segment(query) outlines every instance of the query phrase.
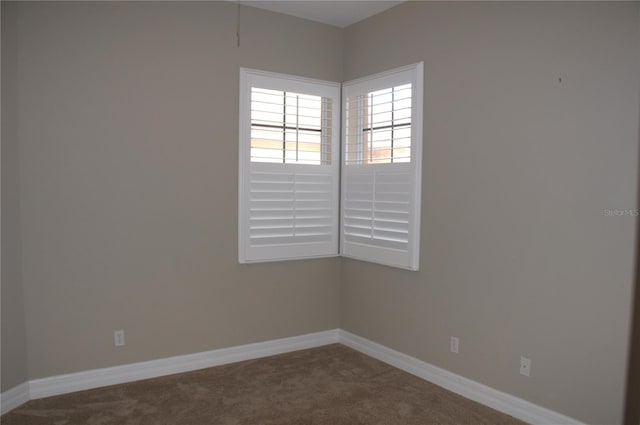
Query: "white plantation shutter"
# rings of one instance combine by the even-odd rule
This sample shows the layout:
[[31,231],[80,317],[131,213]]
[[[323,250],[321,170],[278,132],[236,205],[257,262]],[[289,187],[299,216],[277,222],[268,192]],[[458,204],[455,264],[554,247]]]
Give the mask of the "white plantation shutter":
[[339,151],[339,84],[245,69],[241,69],[240,126],[239,222],[239,262],[252,262],[330,256],[338,255],[339,161],[331,156]]
[[421,63],[343,84],[342,213],[341,255],[345,256],[413,270],[417,270],[419,265],[420,209],[422,130],[422,90],[423,72]]
[[304,257],[331,255],[336,255],[335,220],[336,216],[333,192],[336,178],[330,174],[312,171],[296,165],[287,165],[288,170],[283,172],[282,167],[273,164],[255,163],[251,165],[248,216],[248,241],[247,254],[257,258],[272,258],[277,252],[277,258]]
[[407,261],[410,240],[412,175],[409,165],[376,164],[368,167],[346,167],[344,179],[349,183],[345,186],[343,213],[343,254],[362,259],[369,258],[379,263],[409,266]]
[[[332,256],[339,255],[414,270],[418,270],[419,260],[422,129],[422,90],[423,72],[421,63],[343,84],[343,106],[339,108],[340,84],[245,69],[240,72],[239,240],[239,260],[243,263]],[[342,149],[340,145],[340,108],[342,112]],[[340,192],[342,197],[340,221],[338,214]]]

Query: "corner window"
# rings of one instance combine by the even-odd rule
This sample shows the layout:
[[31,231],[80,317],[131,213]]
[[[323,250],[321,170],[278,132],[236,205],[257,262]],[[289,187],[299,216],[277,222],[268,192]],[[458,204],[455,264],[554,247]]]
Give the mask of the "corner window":
[[[422,131],[422,63],[342,84],[241,68],[240,82],[239,262],[258,262],[342,255],[348,257],[414,270],[418,268]],[[338,106],[342,87],[342,107]]]

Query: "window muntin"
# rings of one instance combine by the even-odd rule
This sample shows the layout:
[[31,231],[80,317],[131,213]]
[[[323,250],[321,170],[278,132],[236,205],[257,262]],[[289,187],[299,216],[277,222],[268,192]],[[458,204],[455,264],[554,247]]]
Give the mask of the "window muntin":
[[251,162],[261,162],[289,164],[329,165],[331,161],[332,102],[330,98],[286,91],[265,89],[256,87],[251,87]]
[[346,122],[345,165],[354,164],[377,164],[411,162],[412,90],[412,85],[409,83],[392,87],[351,96],[346,99]]

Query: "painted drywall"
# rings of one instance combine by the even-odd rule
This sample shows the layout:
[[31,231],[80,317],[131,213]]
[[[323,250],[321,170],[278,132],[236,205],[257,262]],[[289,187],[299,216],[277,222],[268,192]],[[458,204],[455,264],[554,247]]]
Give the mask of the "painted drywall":
[[[22,263],[29,379],[202,351],[337,328],[339,324],[339,258],[239,266],[237,256],[238,120],[239,67],[243,66],[336,81],[341,79],[342,33],[341,29],[243,6],[240,12],[240,48],[236,39],[237,5],[227,2],[22,2],[7,5],[15,14],[18,80],[17,89]],[[114,329],[126,332],[126,346],[114,348]]]
[[[639,239],[637,236],[636,245],[636,277],[633,301],[633,314],[631,323],[629,355],[625,400],[625,408],[624,425],[636,425],[640,424],[640,250],[638,244]],[[639,136],[639,145],[640,143],[640,134]]]
[[[410,2],[351,27],[347,31],[242,6],[240,48],[236,39],[237,5],[211,2],[1,3],[16,29],[6,37],[3,21],[3,78],[8,57],[15,83],[9,96],[3,80],[3,162],[2,390],[30,379],[341,327],[470,378],[591,423],[618,423],[621,418],[633,265],[634,217],[606,217],[603,210],[635,208],[639,56],[632,51],[639,29],[628,17],[638,13],[638,4],[446,3]],[[357,77],[421,60],[425,60],[425,133],[421,272],[414,273],[348,260],[324,260],[241,266],[237,264],[237,121],[238,67],[243,66],[339,81]],[[517,375],[520,354],[533,359],[531,378]],[[125,329],[127,346],[115,349],[112,341],[114,329]],[[11,286],[5,276],[5,254],[16,259]],[[447,353],[450,335],[460,336],[460,355]],[[14,129],[5,128],[5,103],[14,108]],[[16,226],[5,244],[6,210]],[[25,334],[29,349],[25,363]]]
[[[633,301],[633,313],[631,321],[630,341],[627,379],[626,400],[624,423],[626,425],[640,425],[640,228],[637,228],[635,259],[636,264],[635,277],[635,289]],[[640,58],[640,31],[638,34],[638,55]],[[640,8],[638,8],[638,25],[640,28]],[[640,92],[638,96],[639,112],[639,122],[640,120]],[[638,144],[640,147],[640,125],[638,131]],[[640,158],[638,158],[639,163],[640,165]],[[638,78],[640,81],[640,74]]]
[[12,9],[5,10],[5,3],[1,3],[2,64],[1,71],[2,98],[1,107],[2,116],[1,143],[1,220],[2,224],[1,241],[1,287],[0,291],[1,305],[1,364],[0,391],[5,391],[27,380],[25,320],[21,272],[20,245],[19,184],[17,124],[17,83],[18,77],[16,65],[15,16]]
[[[421,271],[411,272],[343,259],[341,310],[344,329],[485,384],[589,423],[620,423],[622,419],[634,262],[635,216],[607,216],[605,210],[635,210],[638,146],[638,99],[640,60],[638,53],[638,2],[468,2],[409,2],[345,29],[345,80],[420,61],[425,64]],[[520,355],[532,359],[530,378],[519,375]],[[460,337],[460,354],[449,353],[449,336]]]

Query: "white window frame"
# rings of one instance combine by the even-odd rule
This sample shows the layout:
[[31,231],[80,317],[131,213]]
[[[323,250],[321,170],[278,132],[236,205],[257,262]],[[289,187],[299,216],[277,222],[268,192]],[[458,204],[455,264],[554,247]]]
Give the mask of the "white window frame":
[[[339,202],[340,130],[340,83],[304,78],[290,75],[273,73],[245,68],[240,68],[239,137],[239,196],[238,200],[239,216],[239,241],[238,250],[240,263],[276,261],[338,256],[339,243],[339,227],[338,210]],[[304,164],[287,164],[251,162],[251,87],[274,90],[302,93],[330,98],[333,100],[332,114],[331,159],[329,164],[312,165]],[[331,198],[331,239],[325,242],[295,243],[286,245],[252,246],[250,242],[250,218],[251,186],[250,177],[252,172],[269,172],[275,170],[293,175],[312,174],[331,176],[333,188]]]
[[[240,263],[264,262],[340,256],[397,267],[414,271],[419,269],[421,185],[423,130],[423,62],[350,81],[343,84],[245,68],[240,68],[239,137],[239,199],[238,250]],[[249,197],[250,192],[249,177],[252,166],[262,167],[261,163],[251,163],[251,87],[302,93],[333,98],[332,118],[331,164],[324,165],[277,164],[295,172],[309,170],[315,167],[330,167],[333,185],[332,204],[335,211],[332,218],[333,236],[328,244],[320,244],[265,247],[257,250],[249,246]],[[344,167],[354,167],[344,163],[344,142],[346,138],[346,130],[341,122],[346,113],[345,109],[347,96],[355,90],[361,93],[399,86],[408,83],[412,85],[411,142],[411,159],[409,163],[396,163],[384,164],[382,168],[409,167],[411,175],[408,248],[405,252],[373,245],[348,243],[344,234],[344,188],[348,181]],[[339,93],[342,87],[342,99]]]
[[[419,269],[421,193],[423,97],[423,63],[418,63],[343,83],[343,113],[342,137],[343,155],[341,174],[341,256],[402,268],[415,271]],[[411,121],[411,155],[409,163],[361,164],[346,163],[347,130],[345,125],[347,114],[347,99],[351,96],[365,94],[402,85],[411,83],[412,92]],[[406,190],[409,194],[407,246],[406,250],[384,246],[382,238],[377,241],[372,235],[369,241],[362,241],[361,236],[356,243],[346,232],[345,219],[347,207],[347,196],[350,180],[356,176],[371,177],[371,181],[375,182],[377,176],[391,175],[399,171],[410,179],[406,183]],[[371,206],[372,226],[369,230],[374,235],[375,207]],[[371,203],[375,204],[375,188]]]

